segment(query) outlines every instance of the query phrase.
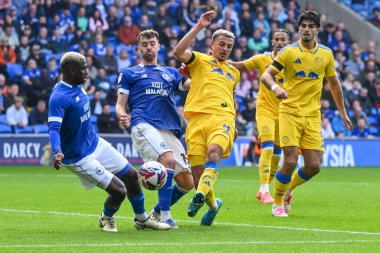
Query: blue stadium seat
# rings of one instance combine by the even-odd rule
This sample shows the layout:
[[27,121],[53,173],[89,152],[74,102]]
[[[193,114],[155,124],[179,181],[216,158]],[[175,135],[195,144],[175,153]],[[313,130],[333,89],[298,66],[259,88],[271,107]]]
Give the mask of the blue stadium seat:
[[13,133],[13,132],[11,127],[7,125],[0,124],[0,134],[9,134]]
[[21,76],[23,73],[23,68],[21,64],[7,64],[7,66],[6,70],[10,78],[11,79],[16,78],[14,77]]
[[3,114],[1,115],[0,116],[0,126],[2,124],[6,124],[6,116],[7,115]]
[[18,134],[32,134],[34,133],[33,129],[29,126],[24,126],[26,127],[21,128],[17,126],[15,128],[15,133]]
[[379,123],[378,119],[377,119],[374,117],[369,116],[368,115],[367,120],[368,125],[372,126],[373,125],[377,125]]
[[34,131],[36,134],[43,133],[48,133],[48,125],[44,124],[38,124],[34,126]]

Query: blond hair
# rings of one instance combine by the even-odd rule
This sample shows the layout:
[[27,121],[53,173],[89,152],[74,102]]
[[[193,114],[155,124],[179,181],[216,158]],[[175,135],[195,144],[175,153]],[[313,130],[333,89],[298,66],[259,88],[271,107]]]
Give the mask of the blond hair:
[[222,29],[218,29],[220,30],[215,31],[212,36],[212,41],[214,41],[217,37],[221,36],[229,38],[232,38],[235,42],[235,36],[232,32]]
[[86,61],[85,57],[81,54],[76,52],[68,52],[64,54],[61,59],[60,62],[61,67],[63,67],[67,65],[74,64],[79,64],[82,62],[86,62]]

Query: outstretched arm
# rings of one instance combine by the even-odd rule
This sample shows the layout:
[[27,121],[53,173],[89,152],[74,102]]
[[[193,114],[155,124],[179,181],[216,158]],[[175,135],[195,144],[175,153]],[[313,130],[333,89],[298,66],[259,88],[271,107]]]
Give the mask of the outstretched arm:
[[174,49],[174,53],[175,55],[181,62],[186,63],[190,60],[192,56],[192,52],[188,49],[192,41],[201,30],[206,27],[210,24],[215,15],[214,11],[208,11],[201,16],[197,23],[181,40]]
[[232,61],[228,61],[228,63],[235,67],[237,69],[241,72],[243,71],[247,71],[247,69],[244,64],[244,61],[236,62]]
[[336,76],[335,76],[327,78],[331,91],[334,101],[338,109],[341,118],[344,123],[345,127],[349,130],[352,131],[353,127],[351,122],[348,116],[347,115],[346,110],[344,104],[342,88],[340,82]]

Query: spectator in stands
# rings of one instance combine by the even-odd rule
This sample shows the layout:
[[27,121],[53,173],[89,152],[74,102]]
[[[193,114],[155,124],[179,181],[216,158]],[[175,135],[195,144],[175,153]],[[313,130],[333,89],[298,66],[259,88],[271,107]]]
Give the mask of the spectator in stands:
[[27,60],[28,63],[32,58],[36,63],[38,68],[42,68],[46,67],[46,63],[45,59],[41,53],[40,48],[41,47],[37,44],[34,44],[32,47],[31,53]]
[[162,33],[162,32],[165,27],[169,27],[173,25],[173,21],[171,17],[168,15],[167,10],[164,5],[160,5],[157,10],[157,16],[156,14],[153,18],[154,29],[160,33]]
[[323,138],[334,138],[335,136],[335,134],[333,130],[329,119],[325,117],[323,118],[322,119],[322,128],[321,133]]
[[6,89],[5,88],[5,93],[3,93],[4,105],[4,109],[6,110],[11,106],[13,105],[15,97],[20,96],[21,98],[21,95],[20,90],[18,85],[14,83],[15,84],[10,85],[10,87]]
[[119,54],[119,55],[117,59],[118,71],[119,72],[124,68],[128,67],[132,65],[132,63],[129,57],[128,58],[128,53],[127,49],[122,49]]
[[27,112],[24,106],[23,105],[23,99],[22,97],[16,96],[14,100],[14,101],[13,105],[9,107],[6,111],[6,120],[8,125],[13,127],[17,126],[21,128],[22,128],[28,125],[28,117]]
[[253,121],[256,121],[256,117],[255,119],[256,113],[255,100],[251,98],[250,97],[247,101],[247,106],[241,113],[241,114],[243,118],[246,122],[246,127],[245,127],[247,131],[252,133],[253,125]]
[[125,16],[123,20],[123,24],[119,27],[118,32],[118,37],[119,41],[127,45],[135,45],[137,42],[137,37],[140,32],[139,28],[134,24],[133,25],[131,17],[127,16]]
[[56,82],[59,76],[59,72],[60,70],[57,63],[57,59],[55,57],[51,57],[48,62],[48,67],[47,72],[48,70],[48,75],[50,82]]
[[99,130],[99,133],[123,133],[123,129],[120,125],[118,119],[117,119],[115,114],[111,114],[111,106],[108,104],[104,104],[102,113],[98,116],[98,120],[97,122]]
[[372,104],[368,93],[368,89],[364,87],[362,89],[361,87],[359,94],[357,98],[359,101],[361,105],[363,110],[367,115],[371,114],[372,106]]
[[103,35],[101,34],[96,34],[95,37],[95,42],[91,44],[91,48],[93,49],[94,53],[95,56],[98,57],[104,56],[106,53],[106,46],[103,40]]
[[355,80],[352,84],[352,88],[349,92],[348,90],[347,96],[349,103],[352,104],[352,102],[358,98],[360,91],[362,87],[361,83],[359,81]]
[[346,76],[342,83],[342,87],[344,92],[347,92],[351,90],[353,86],[353,81],[355,81],[355,77],[354,76],[350,71]]
[[264,50],[268,48],[269,44],[269,42],[266,36],[263,36],[258,28],[256,28],[253,32],[253,37],[249,38],[247,44],[248,48],[253,51],[263,52]]
[[329,45],[330,45],[333,40],[334,37],[335,27],[333,23],[329,23],[326,25],[326,29],[319,34],[319,38],[321,39],[322,44]]
[[37,104],[31,111],[29,115],[29,125],[32,126],[39,124],[47,124],[48,122],[48,112],[46,104],[47,103],[43,100],[39,100]]
[[106,36],[109,37],[117,37],[117,32],[119,25],[119,19],[116,14],[116,9],[114,6],[110,6],[108,10],[108,15],[106,19],[107,22],[109,26],[109,28],[106,32]]
[[350,43],[351,45],[352,39],[352,38],[349,32],[345,27],[345,23],[341,21],[339,21],[336,26],[336,31],[340,31],[342,33],[342,37],[344,42],[349,45]]
[[362,52],[361,56],[362,60],[366,62],[369,54],[372,53],[374,53],[376,57],[376,45],[374,41],[370,40],[367,44],[367,46],[366,50]]
[[102,31],[107,31],[109,27],[107,20],[102,17],[100,11],[97,9],[95,9],[92,15],[89,19],[89,28],[92,33],[95,33],[95,31],[97,27],[101,27]]
[[91,114],[93,115],[100,116],[98,115],[102,114],[103,108],[102,104],[103,102],[101,98],[101,94],[100,91],[96,91],[95,90],[94,95],[93,99],[90,102]]
[[357,49],[356,51],[354,51],[352,55],[353,57],[345,62],[345,71],[350,74],[354,76],[356,79],[359,78],[360,74],[364,69],[365,67],[364,63],[361,59],[360,57],[360,53]]
[[[54,53],[56,53],[60,54],[65,52],[68,51],[69,45],[66,39],[62,37],[62,35],[59,29],[55,29],[52,36],[51,43]],[[74,33],[74,30],[73,31]]]
[[[370,87],[370,95],[369,93],[372,102],[375,108],[380,108],[380,79],[378,78],[377,78],[374,85]],[[379,110],[378,112],[380,112]]]
[[19,38],[15,28],[11,25],[5,25],[4,24],[3,29],[0,34],[0,39],[7,38],[9,46],[13,48],[14,50],[19,44]]
[[241,112],[237,111],[236,114],[235,123],[235,127],[239,134],[243,136],[245,136],[247,134],[247,130],[246,125],[247,127],[247,122],[242,115]]
[[321,114],[328,118],[330,121],[335,115],[335,110],[331,109],[329,100],[321,99]]
[[[240,23],[241,36],[243,36],[248,37],[252,34],[253,28],[253,18],[250,13],[249,11],[244,11],[242,15],[241,14],[241,19],[239,25]],[[241,38],[243,37],[239,37]]]
[[44,54],[52,53],[53,49],[53,46],[49,37],[48,36],[48,31],[47,27],[41,27],[39,30],[38,35],[35,41],[40,47],[41,52]]
[[139,23],[138,24],[139,30],[142,31],[150,29],[154,28],[153,27],[153,25],[151,21],[150,21],[148,16],[146,15],[142,15]]
[[357,126],[355,127],[354,128],[352,132],[352,137],[355,138],[373,138],[373,137],[370,133],[370,131],[367,124],[365,117],[360,117],[357,121]]
[[104,67],[99,67],[98,70],[97,76],[94,80],[93,83],[97,91],[98,89],[101,93],[101,98],[104,99],[109,91],[113,87],[109,79],[106,75],[106,71]]
[[24,65],[30,55],[31,47],[29,44],[29,39],[27,36],[23,35],[20,40],[20,44],[18,47],[17,46],[15,51],[16,53],[17,63],[22,64]]
[[80,7],[78,11],[78,15],[76,21],[76,27],[80,29],[84,32],[86,32],[88,27],[89,21],[88,17],[86,15],[86,8],[84,7]]
[[118,72],[118,64],[117,59],[114,55],[114,50],[113,46],[109,45],[106,49],[106,54],[102,57],[100,58],[100,62],[103,67],[104,67],[106,71],[106,75],[109,76],[116,75]]
[[368,21],[377,27],[380,28],[380,8],[378,7],[374,7],[376,8],[373,8],[372,12],[372,16],[370,20]]
[[15,50],[11,47],[10,46],[8,42],[8,38],[7,37],[3,37],[0,41],[0,73],[6,73],[6,65],[10,63],[16,63],[16,55]]
[[245,71],[241,73],[240,79],[238,84],[235,90],[235,95],[238,96],[242,98],[246,98],[248,94],[249,90],[251,87],[251,83],[248,79],[248,76],[246,71]]

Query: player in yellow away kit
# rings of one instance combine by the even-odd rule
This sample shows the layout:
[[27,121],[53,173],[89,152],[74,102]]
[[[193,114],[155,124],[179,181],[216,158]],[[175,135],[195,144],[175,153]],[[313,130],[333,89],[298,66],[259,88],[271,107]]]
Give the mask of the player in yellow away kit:
[[192,81],[185,105],[185,116],[189,121],[186,132],[186,142],[188,150],[188,156],[192,171],[195,185],[197,189],[196,193],[190,202],[188,210],[188,215],[193,218],[206,201],[209,208],[202,218],[201,224],[210,226],[222,204],[221,200],[215,198],[213,186],[217,177],[219,162],[222,157],[229,157],[233,144],[235,125],[234,91],[240,78],[240,72],[227,62],[235,40],[234,34],[225,30],[218,30],[213,33],[211,43],[212,51],[210,55],[192,51],[188,49],[191,43],[198,33],[210,24],[215,15],[212,10],[203,14],[197,23],[182,39],[174,49],[174,55],[188,67]]
[[[268,90],[261,81],[257,101],[256,118],[259,135],[262,145],[262,151],[259,162],[260,188],[257,194],[257,197],[262,204],[272,204],[273,200],[269,192],[269,186],[274,176],[278,169],[280,160],[281,152],[279,136],[279,107],[280,101],[272,91]],[[260,77],[273,61],[279,51],[284,47],[290,43],[288,30],[279,29],[274,31],[272,42],[273,50],[274,51],[256,55],[247,60],[239,62],[229,62],[240,71],[259,69]],[[284,82],[284,75],[282,71],[276,75],[275,80],[278,85],[282,86]]]
[[[333,97],[346,128],[352,130],[352,125],[344,107],[342,88],[340,82],[336,76],[333,53],[328,47],[318,43],[315,38],[319,31],[320,23],[320,16],[314,11],[305,11],[299,16],[298,25],[300,40],[286,47],[279,52],[275,60],[264,73],[261,79],[264,84],[275,93],[278,98],[283,99],[280,105],[279,125],[280,133],[280,144],[284,152],[284,163],[275,176],[275,188],[274,201],[272,209],[272,215],[278,217],[287,217],[294,188],[306,182],[320,171],[323,158],[323,139],[321,135],[321,128],[320,101],[324,76],[329,83]],[[299,168],[292,176],[292,172],[297,164],[298,154],[298,148],[300,148],[304,157],[304,166]],[[275,82],[274,77],[284,69],[285,81],[283,89]]]

